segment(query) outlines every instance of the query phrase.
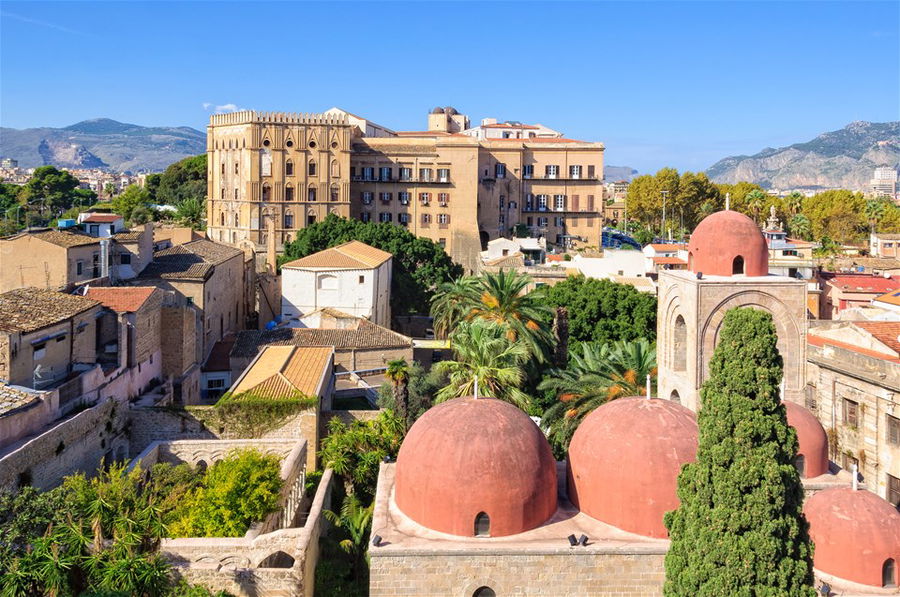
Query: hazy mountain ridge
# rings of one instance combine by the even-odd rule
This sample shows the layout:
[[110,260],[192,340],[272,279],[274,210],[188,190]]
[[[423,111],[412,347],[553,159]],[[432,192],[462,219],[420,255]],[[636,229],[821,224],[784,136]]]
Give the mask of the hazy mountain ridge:
[[29,168],[48,164],[68,168],[108,168],[115,171],[162,170],[172,163],[186,157],[206,152],[206,133],[187,127],[148,127],[102,118],[84,121],[62,128],[45,127],[26,129],[0,128],[0,155],[17,159],[20,167]]
[[866,190],[875,168],[882,165],[896,167],[900,161],[900,121],[881,123],[856,121],[841,129],[824,133],[809,141],[780,148],[766,148],[754,155],[731,156],[718,161],[706,171],[715,182],[732,183],[743,181],[755,182],[767,188],[789,189],[794,188],[843,188],[855,190]]
[[619,166],[605,165],[603,169],[605,182],[614,182],[623,180],[630,181],[639,174],[638,170],[627,166]]

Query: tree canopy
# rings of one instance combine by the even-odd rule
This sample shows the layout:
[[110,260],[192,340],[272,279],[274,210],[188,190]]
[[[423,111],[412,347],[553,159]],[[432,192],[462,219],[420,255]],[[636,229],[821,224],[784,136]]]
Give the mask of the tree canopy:
[[148,180],[147,187],[152,199],[158,203],[176,206],[186,199],[195,199],[204,204],[207,193],[207,154],[185,158],[169,166],[157,179],[154,175],[152,183]]
[[700,428],[697,461],[684,466],[678,480],[679,508],[664,517],[672,543],[665,559],[666,575],[665,596],[711,596],[803,595],[813,597],[812,549],[802,511],[803,487],[793,461],[797,451],[796,431],[787,424],[785,409],[778,396],[783,370],[772,315],[749,307],[730,310],[724,320],[719,343],[710,361],[710,378],[702,385],[698,423]]
[[461,266],[453,262],[441,246],[428,239],[417,237],[403,227],[385,223],[362,222],[358,220],[342,218],[330,213],[325,219],[299,231],[295,239],[285,245],[281,263],[296,259],[353,240],[357,240],[391,253],[394,257],[391,302],[392,313],[398,315],[428,312],[431,295],[440,284],[462,275],[463,271]]

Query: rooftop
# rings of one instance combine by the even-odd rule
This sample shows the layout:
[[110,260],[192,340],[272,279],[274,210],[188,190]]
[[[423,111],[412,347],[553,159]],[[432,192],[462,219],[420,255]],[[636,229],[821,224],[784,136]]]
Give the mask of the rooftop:
[[368,349],[410,347],[413,343],[410,338],[373,323],[365,319],[359,318],[359,323],[355,329],[342,328],[332,329],[306,328],[279,328],[272,330],[251,330],[238,332],[236,341],[230,356],[238,358],[251,358],[257,354],[261,348],[268,345],[285,346],[332,346],[336,349]]
[[83,223],[114,223],[120,220],[124,220],[122,216],[115,214],[93,213],[87,217],[82,220]]
[[900,322],[884,321],[857,321],[852,324],[870,333],[877,340],[900,355]]
[[29,332],[58,323],[100,304],[98,301],[81,296],[31,287],[26,287],[0,294],[0,331],[9,332]]
[[687,244],[665,243],[653,243],[648,245],[658,252],[670,252],[682,250],[687,250]]
[[333,347],[267,346],[258,357],[245,371],[231,390],[234,396],[247,392],[271,398],[288,398],[299,392],[309,396],[315,396],[319,394],[333,354]]
[[876,293],[885,293],[900,288],[900,280],[890,277],[886,277],[869,274],[841,274],[830,272],[822,272],[821,276],[828,284],[847,292]]
[[100,302],[105,307],[118,312],[135,312],[139,310],[156,289],[155,287],[126,287],[89,287],[86,292],[85,296]]
[[13,386],[0,382],[0,416],[3,416],[11,412],[30,405],[39,400],[37,392],[18,386]]
[[139,241],[141,237],[145,234],[145,231],[141,229],[142,230],[133,230],[120,232],[113,234],[113,239],[120,243],[135,242]]
[[236,341],[236,337],[233,333],[228,335],[214,344],[210,353],[206,361],[201,367],[201,371],[230,371],[230,364],[229,355]]
[[204,280],[210,276],[216,266],[236,256],[244,254],[241,250],[204,239],[199,239],[190,242],[170,247],[154,253],[153,261],[141,272],[140,278],[186,279],[197,279]]
[[70,230],[42,229],[35,231],[26,231],[6,238],[7,241],[29,236],[62,247],[68,248],[86,245],[98,244],[101,240],[78,231]]
[[368,269],[375,268],[392,258],[392,254],[361,242],[353,240],[284,264],[281,268],[308,268],[347,269]]
[[653,257],[653,263],[660,265],[687,265],[686,261],[677,257]]
[[894,290],[874,298],[872,302],[876,301],[881,303],[885,303],[893,305],[900,306],[900,291]]

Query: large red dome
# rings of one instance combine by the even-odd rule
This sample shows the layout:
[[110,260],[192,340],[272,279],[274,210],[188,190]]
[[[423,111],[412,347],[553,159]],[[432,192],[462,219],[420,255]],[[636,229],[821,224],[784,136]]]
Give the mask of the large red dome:
[[435,406],[429,410],[411,427],[397,457],[395,484],[395,501],[400,510],[423,526],[442,532],[464,536],[476,536],[476,519],[489,522],[489,535],[494,537],[517,534],[538,527],[553,515],[557,507],[557,486],[556,463],[544,434],[526,414],[511,404],[492,398],[457,398]]
[[602,405],[586,417],[576,431],[570,444],[568,459],[568,483],[570,500],[583,512],[597,519],[627,531],[647,536],[663,538],[668,535],[663,522],[664,513],[677,508],[679,503],[676,493],[677,479],[683,464],[695,461],[698,444],[698,427],[694,413],[677,403],[666,400],[639,398],[621,398]]
[[827,473],[829,468],[828,453],[828,439],[824,428],[815,416],[807,409],[796,403],[784,401],[788,424],[796,430],[798,441],[798,456],[802,456],[802,477],[811,478]]
[[810,535],[815,544],[814,565],[818,570],[845,580],[872,586],[882,586],[882,576],[886,562],[893,559],[894,573],[893,584],[898,584],[898,571],[900,567],[900,513],[888,502],[869,491],[846,488],[834,488],[821,491],[811,496],[804,505],[804,512],[810,526]]
[[727,210],[714,213],[702,220],[691,235],[688,249],[689,269],[695,273],[700,272],[706,275],[727,276],[742,274],[749,276],[764,276],[768,274],[768,249],[765,239],[757,225],[747,216],[734,211]]

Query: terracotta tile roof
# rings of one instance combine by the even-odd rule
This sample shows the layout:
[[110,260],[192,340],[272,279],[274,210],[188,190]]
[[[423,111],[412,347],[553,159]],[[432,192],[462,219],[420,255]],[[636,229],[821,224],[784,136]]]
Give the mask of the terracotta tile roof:
[[650,245],[654,250],[660,252],[669,252],[681,250],[686,249],[686,245],[682,245],[673,243],[654,243]]
[[876,276],[869,274],[838,274],[824,271],[821,275],[827,283],[845,292],[878,293],[885,293],[900,288],[900,279],[892,277],[886,278],[882,276]]
[[900,291],[895,290],[874,298],[872,302],[876,301],[889,304],[900,306]]
[[513,267],[524,266],[524,255],[520,252],[516,252],[505,256],[501,256],[484,262],[484,266],[503,267]]
[[39,401],[38,393],[18,386],[13,386],[0,382],[0,416],[30,405]]
[[153,261],[142,271],[139,277],[143,279],[161,278],[166,279],[196,279],[205,280],[211,275],[216,266],[236,256],[244,254],[241,250],[203,239],[170,247],[154,253]]
[[229,355],[236,341],[236,337],[233,333],[228,335],[214,344],[209,356],[201,368],[201,371],[230,371],[230,362]]
[[113,234],[113,238],[118,242],[123,243],[134,242],[138,242],[145,233],[145,230],[134,230],[130,231],[125,231]]
[[900,322],[886,321],[856,321],[852,324],[864,330],[873,336],[880,342],[896,352],[900,355]]
[[122,216],[115,214],[107,214],[95,213],[82,220],[83,223],[114,223],[119,220],[123,220]]
[[0,294],[0,331],[9,332],[29,332],[58,323],[100,304],[98,301],[85,297],[31,287],[26,287]]
[[355,349],[382,349],[408,347],[412,346],[412,339],[366,320],[360,318],[359,325],[354,329],[288,328],[280,328],[272,330],[254,330],[238,332],[236,341],[230,356],[238,358],[251,358],[257,354],[262,347],[269,345],[284,346],[333,346],[336,350]]
[[11,240],[30,235],[35,238],[55,245],[67,248],[86,245],[97,244],[101,240],[81,232],[77,232],[70,230],[59,230],[51,229],[33,232],[25,232],[9,237],[4,240]]
[[685,265],[688,263],[684,260],[676,257],[653,257],[653,263],[660,265]]
[[154,287],[131,287],[124,286],[120,287],[89,287],[85,296],[98,301],[105,307],[117,312],[137,312],[157,289]]
[[391,253],[386,252],[361,242],[354,240],[284,264],[281,268],[308,267],[339,269],[368,269],[377,267],[392,257]]
[[327,373],[333,354],[333,347],[326,347],[268,346],[242,375],[232,390],[234,396],[251,391],[255,396],[262,396],[270,398],[284,398],[289,397],[298,391],[310,396],[318,395],[323,378]]

